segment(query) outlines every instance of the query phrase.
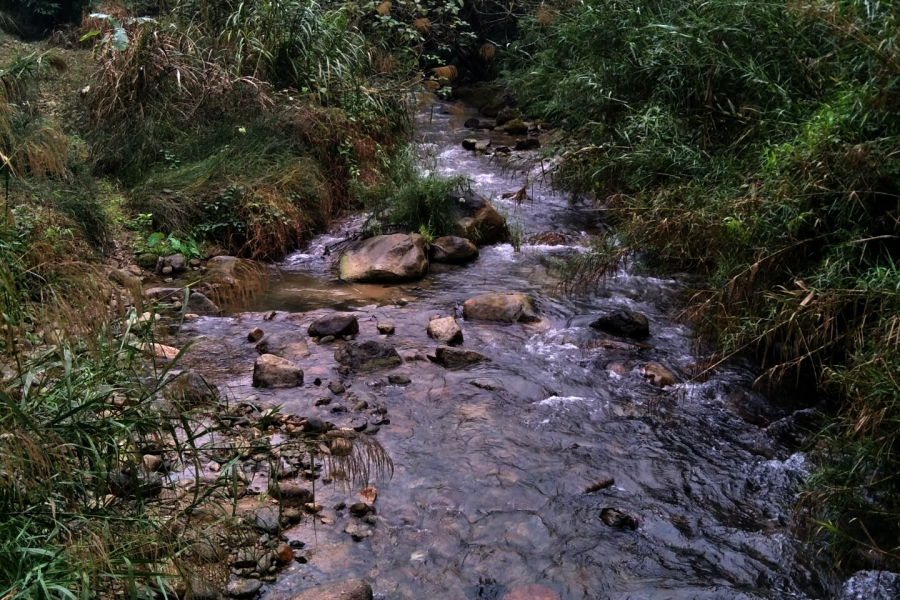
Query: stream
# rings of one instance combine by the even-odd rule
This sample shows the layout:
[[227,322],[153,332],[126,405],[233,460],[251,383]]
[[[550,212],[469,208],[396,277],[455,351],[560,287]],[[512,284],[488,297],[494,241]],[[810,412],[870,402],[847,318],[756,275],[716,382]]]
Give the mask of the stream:
[[[394,462],[393,477],[378,481],[377,519],[370,536],[357,543],[343,530],[352,517],[331,509],[339,501],[355,502],[356,492],[336,485],[316,488],[317,497],[333,524],[305,521],[286,533],[306,544],[306,564],[293,563],[264,596],[279,600],[307,588],[352,577],[369,580],[378,598],[502,599],[511,589],[541,583],[564,600],[726,600],[831,598],[836,584],[820,574],[793,530],[792,509],[809,467],[803,454],[790,452],[766,426],[788,414],[750,390],[757,371],[741,359],[718,366],[705,381],[681,383],[661,390],[642,377],[645,363],[660,362],[687,382],[697,363],[690,326],[676,318],[683,301],[683,283],[622,271],[590,295],[565,295],[553,273],[555,261],[582,248],[601,224],[595,207],[540,185],[540,161],[518,162],[463,150],[460,141],[474,134],[460,126],[469,115],[439,102],[420,114],[418,136],[427,167],[445,175],[463,175],[528,237],[548,231],[562,233],[567,243],[554,246],[524,243],[518,252],[509,243],[482,248],[478,260],[465,266],[433,265],[424,281],[395,285],[350,285],[337,280],[324,249],[357,231],[362,217],[350,217],[277,266],[278,278],[241,313],[219,318],[205,317],[189,322],[181,335],[195,341],[190,357],[237,398],[255,396],[290,413],[317,416],[340,425],[365,417],[371,430],[376,418],[369,412],[353,412],[344,397],[316,407],[331,381],[340,379],[356,398],[389,411],[376,436]],[[257,352],[245,337],[252,328],[305,335],[309,322],[332,311],[356,311],[360,321],[359,340],[382,339],[393,344],[406,360],[392,370],[339,377],[333,355],[338,342],[319,345],[310,340],[303,387],[277,390],[254,390],[249,379]],[[537,324],[465,322],[458,307],[469,297],[488,292],[521,292],[535,300],[541,319]],[[425,334],[431,315],[457,315],[467,347],[486,355],[490,361],[453,372],[424,359],[438,345]],[[606,337],[588,326],[596,317],[620,307],[639,312],[650,320],[650,349],[616,348],[592,343]],[[600,518],[603,508],[617,508],[637,518],[638,529],[610,527]],[[530,199],[520,204],[501,197],[528,183]],[[513,142],[499,132],[477,132],[496,146]],[[393,321],[397,333],[381,337],[375,328],[378,321]],[[613,486],[589,494],[584,490],[605,477],[615,478]],[[388,384],[388,373],[408,376],[409,385]],[[735,409],[736,402],[751,403],[758,419]],[[332,412],[341,403],[348,412]]]

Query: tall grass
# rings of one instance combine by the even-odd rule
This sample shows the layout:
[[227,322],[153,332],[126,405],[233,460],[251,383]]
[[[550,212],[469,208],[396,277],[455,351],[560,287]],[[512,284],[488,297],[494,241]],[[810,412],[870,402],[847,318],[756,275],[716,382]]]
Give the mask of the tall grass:
[[592,194],[613,219],[621,244],[601,243],[575,276],[591,283],[631,249],[641,249],[656,268],[693,268],[705,275],[706,285],[696,292],[691,305],[702,334],[716,340],[723,355],[752,349],[760,359],[768,382],[814,381],[821,392],[839,400],[836,417],[825,433],[823,466],[808,497],[839,559],[851,564],[863,555],[848,549],[865,547],[866,557],[897,558],[900,545],[900,462],[894,449],[900,437],[896,381],[900,281],[897,174],[900,145],[900,54],[894,36],[900,15],[895,4],[845,0],[779,4],[742,0],[671,2],[663,0],[589,1],[560,9],[552,20],[534,23],[504,58],[508,80],[528,113],[564,125],[582,144],[568,153],[557,178],[564,187]]

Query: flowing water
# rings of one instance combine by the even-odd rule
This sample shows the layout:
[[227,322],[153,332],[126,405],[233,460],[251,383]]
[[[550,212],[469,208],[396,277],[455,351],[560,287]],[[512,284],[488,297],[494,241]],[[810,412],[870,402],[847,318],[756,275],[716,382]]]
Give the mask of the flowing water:
[[[279,279],[247,312],[223,318],[204,318],[191,322],[184,334],[197,340],[191,356],[241,397],[255,395],[292,413],[319,416],[341,425],[352,419],[368,418],[370,429],[378,418],[370,412],[332,413],[340,398],[323,407],[313,405],[329,391],[313,381],[343,380],[357,397],[389,411],[376,437],[394,460],[393,478],[378,482],[378,519],[370,537],[355,543],[343,529],[354,518],[330,508],[339,501],[355,502],[356,493],[334,486],[317,489],[332,524],[304,523],[287,534],[306,543],[308,563],[292,565],[267,594],[281,599],[309,586],[355,577],[367,579],[381,598],[501,598],[510,589],[533,582],[549,586],[563,599],[658,600],[827,598],[832,594],[794,537],[789,514],[808,467],[802,454],[792,454],[761,427],[737,416],[728,399],[748,393],[755,372],[739,360],[721,366],[703,383],[684,383],[660,391],[642,377],[643,364],[659,361],[686,379],[696,362],[690,328],[675,318],[682,299],[680,282],[622,272],[593,294],[569,296],[560,291],[552,266],[563,254],[582,251],[583,239],[600,224],[593,207],[534,184],[522,206],[500,197],[535,179],[540,169],[462,150],[462,119],[438,103],[418,120],[422,147],[437,172],[470,176],[474,187],[528,234],[557,230],[573,242],[566,246],[523,245],[518,253],[509,244],[483,248],[477,262],[464,266],[435,265],[424,281],[402,285],[349,285],[336,280],[325,250],[357,229],[362,219],[352,218],[278,265]],[[336,346],[309,344],[311,356],[303,361],[307,381],[301,388],[259,392],[249,385],[255,352],[245,333],[255,327],[305,336],[307,324],[333,310],[358,312],[361,340],[378,339],[377,321],[393,320],[397,333],[387,338],[407,360],[389,373],[409,376],[410,385],[389,385],[386,372],[340,378],[332,355]],[[457,310],[466,298],[493,291],[526,293],[536,300],[543,320],[532,325],[464,322]],[[429,316],[458,314],[467,347],[488,355],[490,362],[451,372],[424,359],[437,345],[425,335]],[[651,327],[650,350],[609,349],[590,343],[604,336],[587,327],[600,313],[624,307],[647,315]],[[599,515],[607,506],[623,510],[640,520],[636,530],[606,526]],[[605,475],[615,478],[615,485],[593,494],[584,490]],[[777,416],[778,410],[757,397],[766,412]],[[510,141],[491,132],[496,145]]]

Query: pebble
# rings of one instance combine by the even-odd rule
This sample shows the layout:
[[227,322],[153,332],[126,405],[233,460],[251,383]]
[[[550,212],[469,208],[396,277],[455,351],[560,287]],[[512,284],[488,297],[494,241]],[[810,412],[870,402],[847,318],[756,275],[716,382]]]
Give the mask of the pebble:
[[252,330],[248,333],[247,338],[248,342],[258,342],[263,337],[264,333],[262,329],[257,327]]
[[379,334],[386,335],[391,335],[395,333],[395,325],[391,322],[379,322],[377,325],[377,330]]

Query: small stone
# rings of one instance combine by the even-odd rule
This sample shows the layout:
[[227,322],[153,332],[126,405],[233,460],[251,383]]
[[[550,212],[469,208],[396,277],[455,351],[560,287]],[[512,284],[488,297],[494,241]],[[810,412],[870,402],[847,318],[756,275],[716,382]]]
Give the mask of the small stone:
[[379,334],[386,335],[391,335],[395,333],[395,326],[393,322],[378,322],[377,325],[377,330]]
[[514,147],[515,151],[525,151],[534,150],[540,148],[541,144],[539,139],[535,137],[530,137],[528,138],[520,139],[516,140]]
[[390,374],[388,378],[389,383],[395,385],[407,385],[411,383],[411,379],[405,375],[397,374]]
[[263,586],[259,580],[251,579],[239,579],[232,581],[227,585],[226,592],[231,598],[243,599],[255,597]]
[[308,336],[319,338],[355,334],[359,332],[359,327],[357,317],[349,313],[336,313],[319,318],[308,327]]
[[278,509],[272,507],[266,506],[259,509],[256,514],[255,521],[256,528],[261,531],[275,536],[280,530]]
[[286,359],[270,354],[263,354],[256,359],[253,372],[252,383],[254,387],[271,388],[287,388],[300,386],[303,382],[303,370],[296,364]]
[[173,272],[173,268],[170,266],[166,266],[161,269],[161,273],[164,275],[171,275]]
[[635,517],[626,512],[616,508],[608,507],[601,510],[601,519],[608,527],[625,528],[636,530],[639,526],[639,520]]
[[503,385],[499,382],[493,379],[485,378],[480,378],[470,381],[471,385],[475,386],[475,387],[489,391],[499,391],[503,389]]
[[371,528],[351,520],[344,529],[344,532],[349,534],[354,541],[358,542],[370,537],[373,533]]
[[368,423],[366,419],[361,417],[352,417],[348,423],[349,427],[358,432],[364,431],[367,427]]
[[644,339],[650,335],[648,319],[642,314],[634,311],[626,310],[617,310],[599,318],[590,324],[591,328],[599,330],[614,335],[636,339]]
[[672,371],[660,363],[656,362],[652,362],[646,364],[643,368],[643,376],[653,385],[662,388],[677,384],[679,379]]
[[331,403],[332,399],[329,397],[322,397],[315,401],[315,406],[325,406]]
[[463,342],[463,333],[456,321],[452,316],[442,318],[434,319],[429,322],[427,329],[427,334],[441,344],[456,345]]
[[285,543],[280,543],[276,548],[275,553],[276,559],[279,563],[283,565],[290,564],[294,559],[292,547]]
[[358,412],[364,410],[368,408],[368,402],[364,400],[360,400],[355,404],[353,405],[352,410],[356,412]]
[[439,346],[436,351],[435,362],[444,366],[449,369],[458,369],[487,360],[487,357],[475,351],[449,346]]
[[331,392],[336,395],[340,395],[344,393],[346,389],[343,383],[339,381],[331,381],[328,386]]
[[612,486],[615,484],[615,479],[610,476],[604,476],[586,488],[584,492],[585,494],[589,494],[597,492],[603,490]]
[[319,344],[327,344],[332,342],[336,340],[335,336],[327,335],[329,336],[324,336],[320,338],[319,339]]
[[154,455],[147,454],[142,457],[142,460],[144,468],[147,472],[156,472],[160,471],[163,465],[163,462],[161,457]]
[[262,329],[257,327],[248,333],[247,338],[248,342],[255,343],[262,339],[264,333]]
[[360,518],[375,512],[374,508],[370,504],[363,502],[357,502],[349,507],[349,511],[352,516]]
[[377,488],[373,486],[368,486],[361,489],[359,493],[362,498],[369,504],[374,504],[377,498],[378,492]]

